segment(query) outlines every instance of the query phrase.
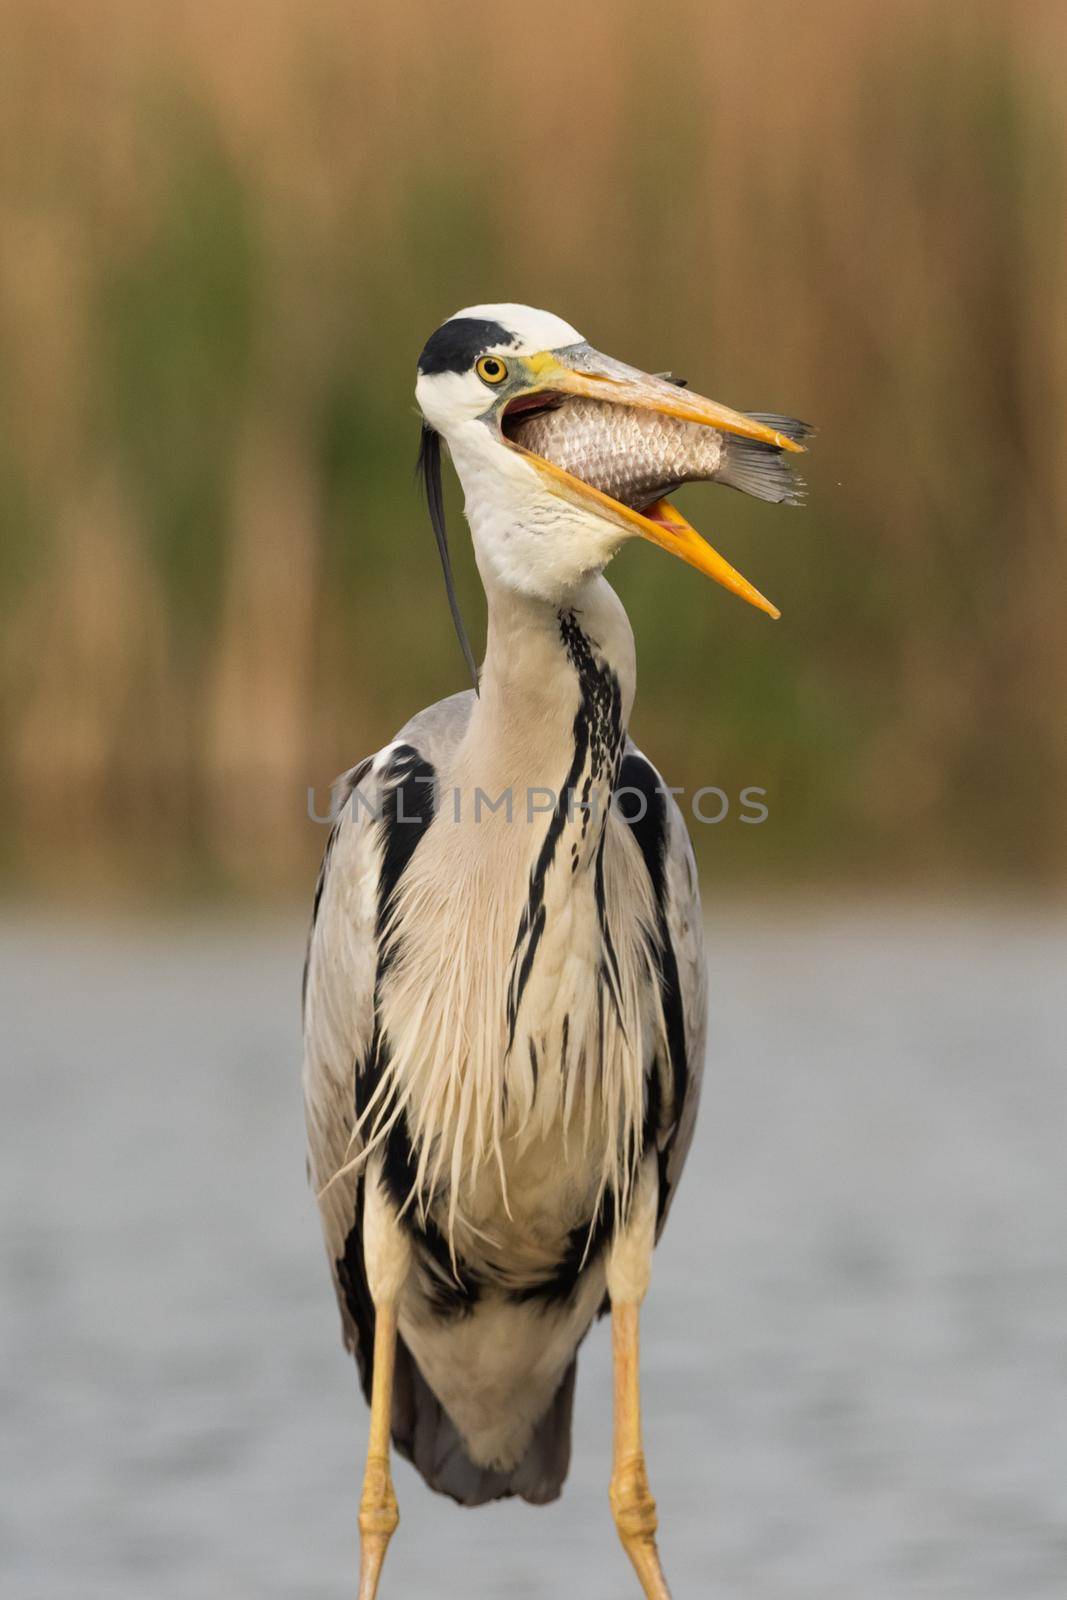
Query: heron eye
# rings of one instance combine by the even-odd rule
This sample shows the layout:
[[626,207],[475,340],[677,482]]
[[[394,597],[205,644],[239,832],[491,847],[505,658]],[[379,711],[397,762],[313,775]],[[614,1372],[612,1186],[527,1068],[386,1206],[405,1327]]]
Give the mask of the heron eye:
[[477,375],[485,382],[491,385],[498,385],[507,378],[508,373],[506,364],[497,356],[483,356],[476,364]]

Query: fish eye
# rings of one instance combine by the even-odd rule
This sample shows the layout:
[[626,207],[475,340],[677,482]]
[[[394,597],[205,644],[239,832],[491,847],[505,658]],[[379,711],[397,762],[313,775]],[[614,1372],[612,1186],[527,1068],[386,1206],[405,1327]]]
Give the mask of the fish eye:
[[498,385],[508,377],[508,370],[506,365],[498,356],[482,356],[476,363],[476,373],[482,381],[490,385]]

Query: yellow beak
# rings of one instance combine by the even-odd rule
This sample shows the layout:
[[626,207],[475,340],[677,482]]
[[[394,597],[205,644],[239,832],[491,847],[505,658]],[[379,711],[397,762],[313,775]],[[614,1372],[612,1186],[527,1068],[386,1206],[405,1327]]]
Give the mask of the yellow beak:
[[552,463],[529,452],[524,452],[542,475],[552,480],[558,493],[580,505],[592,505],[604,516],[683,560],[774,619],[780,618],[781,612],[710,545],[668,500],[661,500],[639,512],[615,500]]
[[[765,443],[791,453],[803,453],[804,446],[761,422],[655,376],[644,374],[583,345],[558,352],[545,352],[525,359],[532,380],[530,390],[572,394],[652,411]],[[556,493],[596,511],[629,532],[634,532],[696,568],[773,618],[779,618],[781,612],[720,555],[697,532],[671,503],[662,499],[640,512],[614,499],[547,460],[510,441],[551,482]]]

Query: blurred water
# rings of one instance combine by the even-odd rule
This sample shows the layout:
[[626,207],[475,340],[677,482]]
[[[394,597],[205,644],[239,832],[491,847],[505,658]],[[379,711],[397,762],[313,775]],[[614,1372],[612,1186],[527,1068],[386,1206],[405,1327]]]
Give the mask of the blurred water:
[[[666,1562],[677,1595],[792,1600],[901,1600],[902,1595],[1051,1600],[1067,1586],[1067,1074],[1064,1049],[1067,922],[1049,915],[820,910],[767,919],[724,914],[713,924],[714,1048],[701,1129],[658,1264],[644,1326],[647,1436]],[[298,925],[92,926],[9,917],[0,926],[0,1007],[5,1020],[3,1150],[0,1586],[12,1600],[214,1600],[354,1594],[356,1507],[365,1415],[338,1328],[304,1173],[297,1064]],[[404,1463],[396,1471],[403,1520],[386,1568],[385,1597],[582,1595],[587,1600],[637,1594],[611,1527],[606,1498],[610,1418],[606,1328],[599,1328],[581,1355],[574,1469],[563,1501],[543,1511],[509,1505],[468,1513],[430,1495]]]

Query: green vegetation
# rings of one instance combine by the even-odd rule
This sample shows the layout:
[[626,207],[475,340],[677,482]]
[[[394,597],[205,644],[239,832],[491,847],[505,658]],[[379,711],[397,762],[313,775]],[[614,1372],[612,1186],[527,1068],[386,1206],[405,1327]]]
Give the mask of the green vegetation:
[[[533,35],[526,11],[471,0],[450,9],[447,31],[429,0],[398,7],[195,2],[170,18],[115,0],[109,33],[82,7],[11,0],[0,72],[0,793],[3,878],[18,889],[300,890],[322,843],[303,801],[428,701],[464,685],[424,513],[414,491],[414,359],[427,332],[462,303],[515,298],[559,310],[601,347],[743,407],[792,411],[818,423],[807,508],[789,513],[698,488],[682,497],[690,516],[784,611],[776,626],[647,548],[627,550],[612,570],[636,626],[641,672],[635,734],[674,782],[768,789],[769,823],[697,830],[711,875],[772,880],[1002,880],[1061,887],[1067,870],[1067,635],[1058,613],[1067,585],[1066,105],[1050,65],[1067,49],[1067,23],[1054,8],[990,5],[808,6],[796,32],[717,2],[546,8]],[[451,492],[459,582],[477,634],[482,602]]]

